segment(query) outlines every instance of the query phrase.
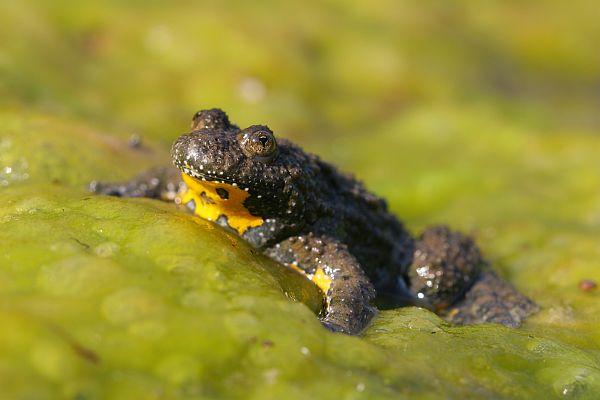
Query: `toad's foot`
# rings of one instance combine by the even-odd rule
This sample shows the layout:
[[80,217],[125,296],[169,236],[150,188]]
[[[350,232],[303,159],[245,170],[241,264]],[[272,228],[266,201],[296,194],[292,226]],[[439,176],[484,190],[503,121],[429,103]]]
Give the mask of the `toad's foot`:
[[476,281],[466,294],[463,299],[456,303],[446,311],[444,317],[450,322],[460,325],[483,323],[496,323],[511,327],[519,327],[525,318],[539,310],[539,306],[518,291],[511,285],[497,276],[493,271],[488,270],[481,273]]
[[409,271],[410,290],[418,298],[428,302],[441,315],[450,322],[458,324],[497,323],[512,327],[518,327],[526,317],[538,310],[538,306],[506,282],[501,279],[491,270],[487,269],[479,251],[472,239],[462,234],[454,232],[443,226],[437,226],[426,230],[416,243],[413,263]]
[[163,168],[159,167],[146,171],[129,181],[120,183],[109,183],[94,181],[89,184],[89,190],[95,193],[120,197],[144,197],[158,199],[166,201],[174,201],[177,195],[183,187],[183,183],[180,171],[174,167],[168,168]]
[[291,237],[266,251],[267,255],[282,263],[303,273],[319,287],[325,295],[325,308],[321,318],[323,325],[332,331],[355,335],[361,332],[376,313],[376,308],[371,304],[375,296],[375,291],[373,286],[362,270],[355,257],[348,252],[346,246],[328,237],[323,237],[310,234],[303,236]]

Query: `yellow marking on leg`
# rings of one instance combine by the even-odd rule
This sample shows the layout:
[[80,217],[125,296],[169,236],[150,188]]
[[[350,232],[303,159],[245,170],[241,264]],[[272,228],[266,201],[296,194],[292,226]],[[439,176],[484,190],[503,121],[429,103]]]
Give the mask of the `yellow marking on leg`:
[[318,268],[315,272],[311,279],[323,292],[326,296],[331,286],[332,282],[331,278],[327,275],[325,274],[322,268]]
[[[229,184],[209,181],[201,181],[182,173],[182,177],[188,189],[181,197],[181,203],[185,204],[193,200],[195,204],[195,214],[209,221],[215,221],[222,215],[227,217],[228,225],[242,235],[248,228],[260,226],[264,222],[262,218],[251,214],[243,204],[249,195],[246,191]],[[222,189],[226,190],[228,194],[228,198],[223,198],[217,193],[217,189]]]

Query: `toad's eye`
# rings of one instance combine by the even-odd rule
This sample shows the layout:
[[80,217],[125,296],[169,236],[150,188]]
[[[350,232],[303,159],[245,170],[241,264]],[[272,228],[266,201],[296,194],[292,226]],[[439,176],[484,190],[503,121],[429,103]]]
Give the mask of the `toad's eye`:
[[262,158],[271,158],[277,153],[277,144],[274,136],[269,128],[261,126],[253,126],[246,129],[240,133],[240,144],[245,154],[249,156],[254,156]]

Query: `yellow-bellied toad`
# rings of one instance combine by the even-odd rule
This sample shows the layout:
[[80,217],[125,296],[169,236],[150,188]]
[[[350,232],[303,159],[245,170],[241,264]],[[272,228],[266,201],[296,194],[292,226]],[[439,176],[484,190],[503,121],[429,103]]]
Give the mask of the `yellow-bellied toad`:
[[172,158],[176,168],[155,168],[122,185],[92,182],[92,190],[98,193],[129,197],[153,197],[185,204],[195,214],[233,231],[270,257],[304,274],[323,290],[326,302],[321,318],[324,325],[334,331],[357,334],[365,327],[376,312],[373,302],[377,293],[397,298],[426,304],[453,323],[493,322],[517,327],[525,317],[537,309],[536,305],[486,267],[478,249],[470,238],[441,226],[428,229],[418,239],[413,239],[398,219],[388,211],[385,201],[366,190],[360,182],[285,139],[276,139],[269,127],[256,124],[242,130],[230,123],[224,111],[212,109],[198,112],[194,117],[191,132],[180,137],[172,146]]

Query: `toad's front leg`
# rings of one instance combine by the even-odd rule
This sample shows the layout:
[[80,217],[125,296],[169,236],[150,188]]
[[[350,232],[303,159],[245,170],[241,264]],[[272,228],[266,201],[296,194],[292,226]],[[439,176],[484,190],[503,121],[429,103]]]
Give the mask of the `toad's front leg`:
[[266,250],[266,254],[283,264],[296,269],[303,273],[317,285],[325,295],[325,308],[321,318],[323,324],[333,331],[355,335],[361,332],[376,313],[376,308],[371,304],[375,297],[375,289],[361,268],[355,257],[347,251],[346,246],[329,237],[310,234],[291,237]]
[[156,167],[144,172],[127,182],[114,183],[110,183],[94,181],[90,183],[90,191],[95,193],[121,197],[144,197],[158,199],[165,201],[174,201],[178,193],[185,188],[180,171],[173,167]]

